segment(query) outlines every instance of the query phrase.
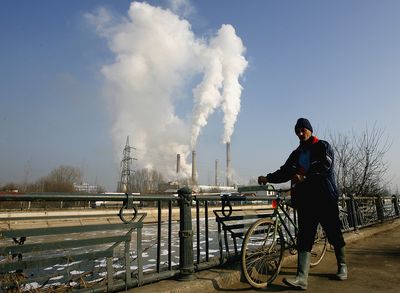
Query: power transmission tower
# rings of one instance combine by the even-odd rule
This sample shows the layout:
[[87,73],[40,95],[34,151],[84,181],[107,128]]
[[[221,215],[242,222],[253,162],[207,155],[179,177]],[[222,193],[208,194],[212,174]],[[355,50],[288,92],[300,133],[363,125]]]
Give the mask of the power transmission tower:
[[121,162],[121,175],[120,180],[118,186],[118,192],[130,192],[131,184],[130,185],[131,178],[131,174],[132,176],[134,172],[132,169],[132,161],[138,159],[131,157],[131,150],[136,148],[130,146],[129,143],[129,137],[128,135],[126,142],[126,144],[123,151],[123,158]]

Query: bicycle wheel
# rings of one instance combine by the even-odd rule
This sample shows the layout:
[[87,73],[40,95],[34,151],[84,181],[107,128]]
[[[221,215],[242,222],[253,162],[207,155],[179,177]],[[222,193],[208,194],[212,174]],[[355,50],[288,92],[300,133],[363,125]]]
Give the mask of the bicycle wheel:
[[317,228],[317,232],[316,233],[313,247],[311,253],[311,260],[310,264],[311,266],[315,266],[319,264],[323,258],[326,252],[327,248],[327,238],[325,232],[320,224],[319,224]]
[[285,247],[283,234],[279,228],[275,231],[275,221],[271,219],[260,219],[250,226],[247,232],[242,245],[242,269],[246,279],[250,285],[256,288],[260,288],[265,287],[275,279],[278,274],[280,269]]

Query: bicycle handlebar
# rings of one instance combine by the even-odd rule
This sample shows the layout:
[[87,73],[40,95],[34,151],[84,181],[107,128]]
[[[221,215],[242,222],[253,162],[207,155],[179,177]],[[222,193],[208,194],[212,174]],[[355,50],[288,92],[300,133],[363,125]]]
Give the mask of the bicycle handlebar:
[[[277,192],[279,194],[284,192],[288,192],[291,191],[291,188],[285,188],[275,189],[274,185],[270,184],[265,184],[267,185],[261,184],[259,186],[266,191],[270,191],[271,190]],[[268,189],[268,186],[272,187],[272,189]]]

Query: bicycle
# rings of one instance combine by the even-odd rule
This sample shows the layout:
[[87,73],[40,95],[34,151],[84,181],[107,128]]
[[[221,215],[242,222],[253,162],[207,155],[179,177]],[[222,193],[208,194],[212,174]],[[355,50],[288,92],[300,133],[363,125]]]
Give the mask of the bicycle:
[[[295,218],[295,213],[293,210],[293,217],[290,215],[291,211],[290,204],[286,203],[287,198],[283,194],[291,189],[278,189],[276,196],[272,203],[272,213],[270,217],[258,220],[251,225],[247,231],[242,246],[242,270],[246,279],[250,285],[256,288],[262,288],[273,282],[279,273],[284,257],[284,252],[288,249],[292,255],[296,253],[296,238],[298,230]],[[319,224],[311,254],[311,266],[315,266],[319,264],[324,256],[327,249],[327,238],[321,226]]]

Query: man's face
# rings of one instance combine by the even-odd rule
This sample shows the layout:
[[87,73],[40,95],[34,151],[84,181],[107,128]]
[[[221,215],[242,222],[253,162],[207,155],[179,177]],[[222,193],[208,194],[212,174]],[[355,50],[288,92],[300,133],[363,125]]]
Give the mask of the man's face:
[[301,142],[302,141],[306,141],[312,136],[312,132],[306,128],[299,128],[295,130],[296,135],[297,135]]

